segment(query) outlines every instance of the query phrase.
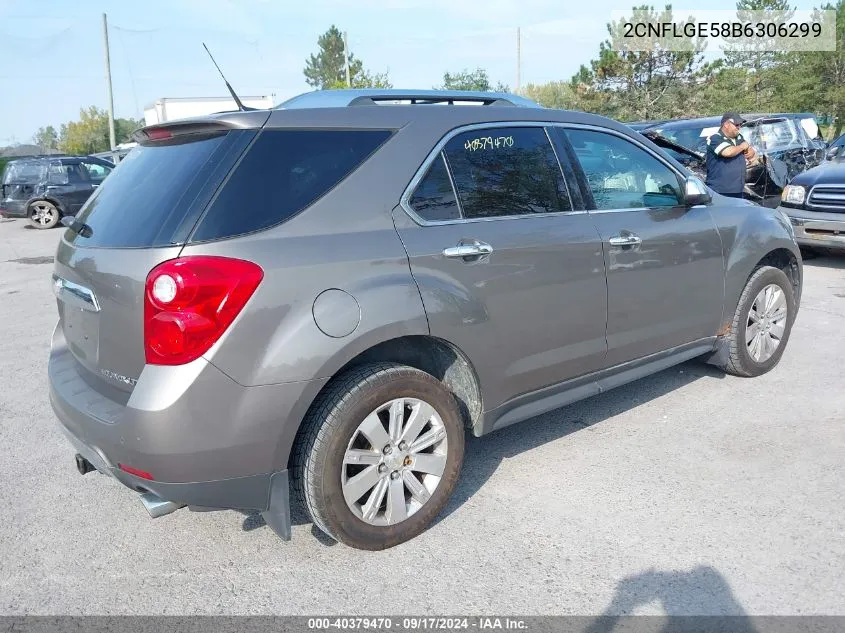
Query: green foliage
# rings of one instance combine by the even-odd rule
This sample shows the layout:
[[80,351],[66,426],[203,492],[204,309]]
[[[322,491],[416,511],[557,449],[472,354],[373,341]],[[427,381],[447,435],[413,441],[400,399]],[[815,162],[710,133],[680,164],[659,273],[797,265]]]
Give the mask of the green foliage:
[[538,85],[529,83],[522,91],[524,96],[534,101],[547,108],[566,109],[572,109],[575,107],[577,100],[575,89],[572,84],[564,81],[554,81],[546,84],[542,84]]
[[59,139],[58,134],[52,124],[45,127],[40,127],[34,136],[33,139],[34,144],[38,145],[42,153],[46,153],[50,150],[54,150],[58,148],[58,143]]
[[[91,105],[88,109],[80,109],[80,119],[63,124],[60,129],[58,141],[58,148],[65,153],[84,155],[110,150],[108,112]],[[144,123],[132,119],[115,119],[115,135],[116,143],[128,142],[132,132]]]
[[[319,53],[310,55],[306,62],[304,72],[308,85],[318,89],[339,89],[348,88],[347,83],[343,36],[341,31],[333,24],[329,30],[318,38]],[[349,56],[350,82],[352,88],[393,88],[386,73],[371,73],[363,68],[363,62],[350,51]]]
[[444,73],[442,86],[435,86],[434,89],[451,90],[484,91],[509,92],[509,87],[501,82],[498,82],[494,88],[491,84],[487,71],[481,68],[478,68],[473,71],[466,69],[453,74],[448,72]]
[[[623,25],[626,19],[607,24],[609,39],[600,44],[599,57],[591,62],[589,68],[582,66],[571,82],[585,99],[585,105],[600,105],[606,114],[622,120],[668,118],[688,114],[696,109],[695,91],[706,79],[711,67],[703,63],[704,42],[697,38],[691,41],[687,50],[670,50],[658,43],[649,51],[626,51]],[[659,13],[646,4],[633,8],[633,19],[647,23],[674,22],[671,4]]]

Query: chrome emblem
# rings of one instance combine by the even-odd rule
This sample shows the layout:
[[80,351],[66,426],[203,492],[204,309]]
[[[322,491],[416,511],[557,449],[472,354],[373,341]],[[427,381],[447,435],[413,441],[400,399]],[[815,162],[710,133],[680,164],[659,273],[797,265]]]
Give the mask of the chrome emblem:
[[100,369],[100,373],[104,376],[112,380],[134,387],[137,383],[137,379],[130,378],[107,369]]

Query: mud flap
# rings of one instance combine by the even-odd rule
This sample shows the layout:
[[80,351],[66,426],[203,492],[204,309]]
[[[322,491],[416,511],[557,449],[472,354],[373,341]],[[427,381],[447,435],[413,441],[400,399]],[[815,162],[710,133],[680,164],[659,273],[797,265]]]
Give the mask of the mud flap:
[[283,540],[291,541],[290,496],[288,470],[273,473],[271,479],[270,486],[269,505],[266,511],[261,512],[261,516],[274,533]]

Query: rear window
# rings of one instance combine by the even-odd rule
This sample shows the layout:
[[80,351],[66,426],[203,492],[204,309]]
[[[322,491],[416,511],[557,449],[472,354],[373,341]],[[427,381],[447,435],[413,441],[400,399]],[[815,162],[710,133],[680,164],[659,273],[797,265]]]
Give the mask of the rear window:
[[192,242],[220,239],[259,231],[283,222],[307,207],[328,192],[360,165],[383,143],[388,139],[391,132],[382,130],[270,130],[261,133],[228,180],[205,215],[191,238]]
[[42,161],[37,162],[12,162],[7,165],[4,173],[3,184],[37,184],[43,180],[46,169],[46,163]]
[[120,163],[95,191],[77,217],[92,229],[92,235],[86,238],[76,233],[68,233],[68,239],[81,246],[126,247],[143,247],[166,246],[184,241],[200,213],[226,173],[255,133],[248,131],[234,131],[213,136],[186,135],[177,141],[137,147]]

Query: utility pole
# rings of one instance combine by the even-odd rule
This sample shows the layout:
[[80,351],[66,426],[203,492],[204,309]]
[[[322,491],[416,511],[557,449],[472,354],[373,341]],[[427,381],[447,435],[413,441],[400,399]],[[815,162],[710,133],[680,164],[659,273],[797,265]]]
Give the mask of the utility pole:
[[103,29],[105,56],[105,66],[108,95],[108,111],[109,129],[110,149],[114,151],[116,144],[113,105],[112,78],[111,79],[109,46],[108,35],[107,16],[103,12]]
[[519,94],[520,90],[521,82],[521,32],[520,27],[517,27],[517,59],[516,82],[516,94]]
[[345,70],[347,87],[351,88],[350,66],[349,61],[349,57],[348,40],[347,33],[345,30],[343,34],[344,48]]

